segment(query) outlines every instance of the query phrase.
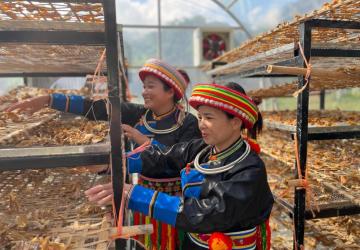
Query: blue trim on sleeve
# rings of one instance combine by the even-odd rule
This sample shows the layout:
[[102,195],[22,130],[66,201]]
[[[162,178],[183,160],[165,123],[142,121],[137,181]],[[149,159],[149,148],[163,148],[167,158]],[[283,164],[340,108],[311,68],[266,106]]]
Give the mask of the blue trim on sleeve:
[[176,196],[171,196],[164,193],[159,192],[153,208],[153,218],[164,222],[173,226],[175,226],[178,212],[181,202],[180,198]]
[[84,108],[84,97],[77,95],[71,95],[69,98],[69,112],[76,114],[80,114],[79,115],[83,114]]
[[137,153],[127,158],[128,164],[128,172],[131,173],[141,173],[142,169],[142,160],[140,156],[140,153]]
[[128,204],[128,208],[142,213],[148,216],[150,203],[155,192],[156,191],[141,186],[136,184],[133,188]]
[[195,169],[189,169],[191,170],[187,172],[186,169],[183,169],[181,172],[180,176],[181,178],[181,184],[183,188],[184,188],[186,184],[197,183],[201,182],[205,179],[204,174],[201,173]]
[[162,144],[156,140],[154,139],[152,140],[151,141],[151,145],[155,145],[161,149],[165,149],[166,147],[166,145]]
[[201,186],[199,185],[195,185],[197,186],[187,186],[183,191],[183,196],[187,198],[195,198],[199,199],[201,192]]
[[52,93],[52,107],[50,107],[60,111],[65,111],[66,107],[66,102],[67,98],[66,95],[58,93],[54,93],[53,95]]

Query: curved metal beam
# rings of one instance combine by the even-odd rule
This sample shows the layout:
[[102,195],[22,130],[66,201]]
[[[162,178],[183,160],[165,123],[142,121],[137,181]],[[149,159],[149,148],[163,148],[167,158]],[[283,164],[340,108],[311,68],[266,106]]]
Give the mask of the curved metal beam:
[[238,18],[223,4],[218,0],[211,0],[216,4],[228,14],[239,26],[245,33],[248,39],[252,38],[252,37],[251,33],[247,30]]

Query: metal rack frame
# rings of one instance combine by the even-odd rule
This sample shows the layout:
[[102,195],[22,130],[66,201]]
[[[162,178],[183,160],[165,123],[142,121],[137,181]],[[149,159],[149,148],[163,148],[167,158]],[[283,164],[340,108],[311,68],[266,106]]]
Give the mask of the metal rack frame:
[[[296,135],[298,139],[298,147],[301,172],[304,179],[306,169],[307,149],[307,142],[313,140],[346,139],[360,138],[360,126],[330,127],[326,128],[312,127],[308,127],[309,95],[309,85],[307,85],[302,93],[300,93],[297,99],[297,119],[296,126],[290,126],[279,124],[269,124],[271,127],[292,133],[292,138]],[[309,62],[311,57],[360,57],[360,50],[348,49],[327,49],[315,48],[312,46],[311,37],[312,29],[321,27],[324,28],[353,29],[360,30],[360,22],[330,20],[318,19],[311,19],[303,22],[299,25],[300,33],[299,41],[304,51],[305,59]],[[299,249],[304,243],[304,229],[305,220],[313,219],[312,213],[306,210],[306,204],[305,200],[306,190],[302,188],[295,188],[294,206],[283,199],[275,197],[276,202],[286,209],[294,219],[295,227],[294,249]],[[357,204],[344,204],[346,203],[335,206],[324,206],[319,212],[315,212],[316,218],[325,218],[346,215],[360,214],[360,206]],[[288,75],[280,75],[276,74],[270,75],[266,73],[266,66],[261,66],[253,69],[226,75],[220,75],[221,80],[235,76],[240,77],[260,77],[264,76],[269,77],[288,77]],[[299,49],[294,46],[294,57],[286,60],[274,63],[276,65],[306,67],[304,59],[299,54]],[[298,90],[305,86],[306,81],[304,76],[298,76]],[[228,66],[223,63],[216,62],[207,73],[213,75],[217,72],[214,68],[217,65],[225,65],[218,68]],[[321,100],[320,105],[320,109],[324,109],[325,91],[320,91]],[[295,167],[295,178],[299,178]],[[287,50],[289,45],[287,45],[282,49]],[[266,51],[262,56],[267,56]],[[276,49],[271,53],[277,53]],[[257,59],[256,54],[253,59]],[[308,83],[311,84],[311,79]],[[235,65],[228,65],[232,67]]]
[[[114,54],[107,55],[111,59],[107,59],[108,71],[104,74],[108,75],[109,96],[112,101],[113,113],[120,111],[116,106],[121,104],[113,98],[121,92],[118,85],[119,80],[118,47],[119,45],[123,51],[122,30],[118,31],[116,21],[115,11],[105,11],[110,8],[116,8],[110,3],[114,1],[93,0],[89,1],[81,0],[56,0],[56,2],[93,3],[102,3],[104,11],[104,22],[105,32],[99,30],[98,24],[95,32],[90,30],[80,31],[71,29],[53,30],[39,30],[35,29],[15,30],[0,30],[0,43],[21,44],[63,45],[77,45],[96,46],[103,45]],[[109,163],[111,148],[109,143],[107,147],[94,145],[54,147],[45,147],[39,152],[36,148],[0,149],[0,170],[9,170],[33,168],[52,168],[61,166],[68,167],[83,165],[96,165]],[[85,76],[94,72],[29,72],[27,73],[10,73],[0,74],[0,77],[32,77],[71,76]],[[115,126],[118,128],[119,121],[115,119],[111,119],[111,123],[118,122]],[[101,150],[93,152],[96,147]],[[110,137],[114,136],[110,131]],[[47,23],[53,21],[43,21]],[[40,1],[45,3],[49,1]]]
[[[90,150],[95,145],[74,147],[56,147],[48,148],[52,153],[45,155],[41,153],[41,149],[31,156],[27,155],[26,151],[27,149],[23,149],[22,156],[19,149],[14,149],[13,153],[15,157],[11,157],[9,149],[0,149],[0,170],[32,168],[71,167],[86,165],[94,165],[107,163],[111,162],[113,177],[113,186],[115,201],[115,208],[118,215],[119,212],[123,186],[122,185],[124,177],[121,170],[117,167],[122,165],[122,144],[120,127],[121,121],[121,112],[120,105],[122,101],[121,95],[124,82],[120,84],[119,73],[119,63],[118,52],[124,52],[122,36],[122,31],[117,31],[115,0],[54,0],[58,2],[91,3],[101,3],[103,7],[105,32],[88,32],[68,31],[64,30],[58,31],[41,31],[37,30],[11,31],[0,31],[0,42],[13,43],[28,43],[62,45],[105,45],[106,49],[106,55],[108,86],[108,97],[111,104],[110,123],[110,145],[95,146],[96,150]],[[53,73],[35,74],[10,74],[1,76],[52,76],[56,75],[61,76],[69,76],[61,72],[51,72]],[[126,240],[116,240],[116,249],[125,249]],[[81,75],[81,71],[79,74],[71,74],[71,76],[76,75]],[[28,149],[33,152],[37,149]],[[84,72],[84,76],[90,72]],[[41,0],[40,2],[50,2]],[[54,153],[58,150],[58,154]]]

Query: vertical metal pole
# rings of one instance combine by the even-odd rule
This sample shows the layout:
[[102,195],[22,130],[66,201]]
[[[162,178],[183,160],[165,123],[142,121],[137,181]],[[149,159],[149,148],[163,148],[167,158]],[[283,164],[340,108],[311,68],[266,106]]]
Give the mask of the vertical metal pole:
[[[297,118],[296,133],[298,140],[298,148],[301,173],[304,179],[305,175],[306,165],[307,151],[308,129],[308,118],[309,96],[309,84],[299,96],[297,100]],[[294,213],[295,233],[294,250],[297,243],[296,249],[300,249],[300,246],[304,244],[304,233],[305,215],[304,217],[306,206],[305,197],[306,193],[305,189],[300,188],[298,189],[295,188],[295,202]],[[300,43],[304,51],[305,58],[309,61],[311,53],[311,26],[306,21],[300,25]],[[299,76],[298,89],[302,88],[305,84],[305,76]],[[300,57],[299,64],[302,67],[306,67],[306,66],[302,57]],[[295,168],[295,174],[297,178],[298,176],[297,171]]]
[[28,77],[24,77],[23,80],[24,86],[28,86]]
[[[121,122],[121,102],[120,97],[121,87],[119,83],[119,71],[118,48],[115,0],[107,0],[103,2],[105,29],[106,53],[108,88],[108,96],[110,104],[110,112],[109,116],[110,120],[110,130],[111,152],[111,157],[112,179],[116,214],[119,214],[123,186],[122,185],[124,177],[122,173],[121,136],[121,132],[120,128]],[[117,250],[121,250],[125,249],[126,241],[122,240],[116,240],[115,245]]]
[[320,110],[324,110],[325,108],[325,90],[321,90],[320,93],[319,98],[320,96]]
[[158,6],[157,5],[158,9],[158,49],[157,47],[158,57],[160,59],[162,59],[162,36],[161,31],[162,33],[161,26],[161,0],[157,0]]
[[121,88],[122,99],[125,103],[127,101],[126,90],[126,78],[127,72],[125,63],[124,46],[123,35],[122,26],[120,25],[117,26],[118,34],[118,46],[120,50],[120,62],[122,63],[124,72],[120,72],[121,74]]

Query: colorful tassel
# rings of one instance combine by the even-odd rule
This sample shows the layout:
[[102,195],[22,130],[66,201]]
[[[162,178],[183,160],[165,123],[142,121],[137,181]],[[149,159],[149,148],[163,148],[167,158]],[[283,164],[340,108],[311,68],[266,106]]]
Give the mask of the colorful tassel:
[[[150,237],[147,233],[147,235],[145,235],[145,245],[147,249],[150,249]],[[151,217],[147,216],[145,218],[145,224],[150,224],[150,218]]]
[[154,231],[153,232],[150,237],[151,237],[151,244],[152,248],[157,245],[157,234],[156,225],[157,223],[155,219],[151,219],[151,223],[153,226]]
[[174,250],[176,249],[176,242],[177,244],[176,237],[176,229],[173,227],[171,227],[171,236],[172,248],[169,249]]
[[257,153],[258,154],[260,154],[261,150],[260,146],[254,139],[246,138],[245,139],[248,143],[253,151]]
[[161,226],[162,227],[161,232],[161,250],[168,250],[166,249],[167,245],[167,224],[162,223]]
[[171,233],[171,229],[172,229],[170,225],[168,225],[167,228],[168,238],[167,249],[170,250],[172,249],[172,242]]
[[271,230],[269,222],[269,218],[265,223],[266,223],[266,250],[270,250],[271,244]]
[[[140,223],[140,214],[138,212],[134,212],[136,213],[133,213],[133,225],[139,225]],[[138,236],[133,236],[135,237],[133,238],[137,240],[138,238]]]
[[161,249],[161,242],[162,230],[162,226],[161,222],[159,222],[157,223],[158,237],[157,248],[158,250]]
[[178,230],[178,234],[177,236],[178,238],[178,242],[179,250],[183,250],[183,244],[185,236],[185,235],[184,231],[180,230]]
[[270,250],[271,244],[271,231],[269,223],[269,219],[258,226],[257,225],[257,230],[256,235],[257,233],[257,238],[256,245],[258,250]]

